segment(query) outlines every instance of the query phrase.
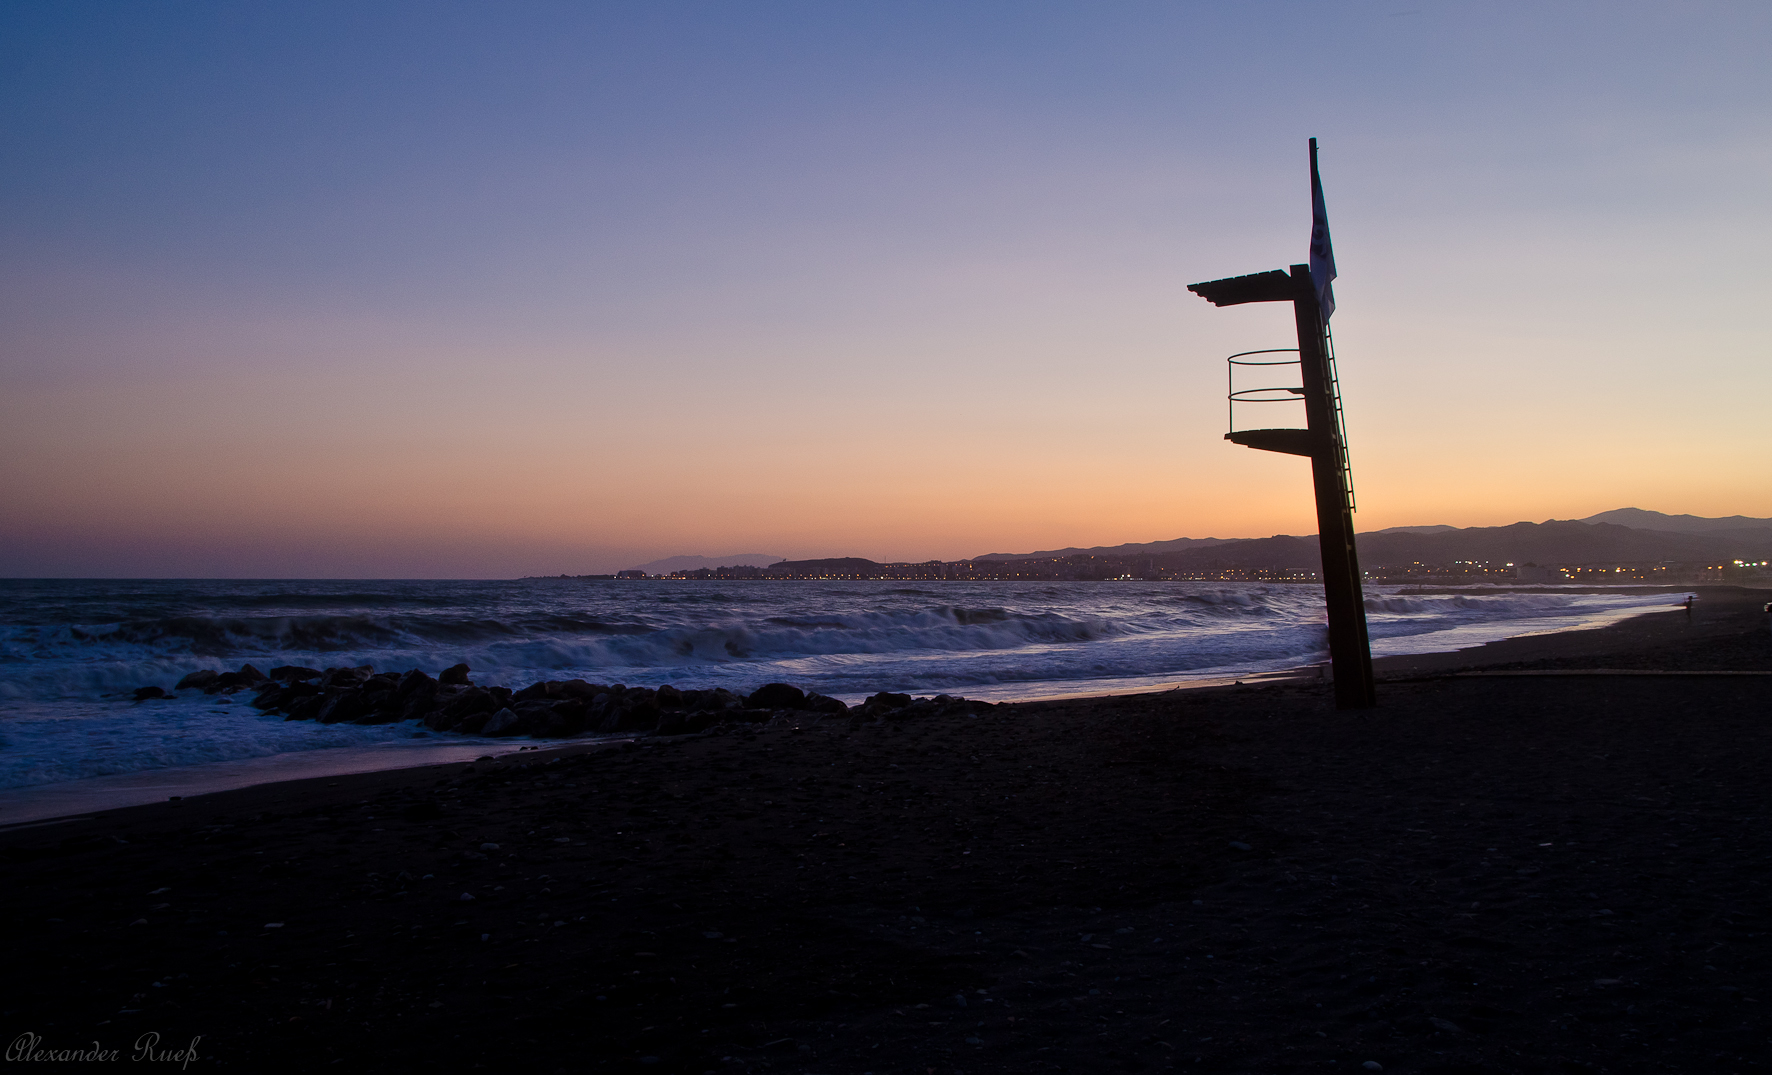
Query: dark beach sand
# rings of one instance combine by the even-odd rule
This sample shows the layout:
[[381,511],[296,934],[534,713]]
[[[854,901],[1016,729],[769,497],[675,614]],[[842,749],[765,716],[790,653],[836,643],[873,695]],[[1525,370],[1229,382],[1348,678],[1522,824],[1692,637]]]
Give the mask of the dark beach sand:
[[274,784],[0,833],[8,936],[3,1035],[38,1034],[45,1049],[117,1048],[126,1062],[143,1033],[235,1070],[904,1073],[1103,1071],[1363,1072],[1369,1060],[1391,1073],[1750,1071],[1772,1064],[1768,883],[1772,881],[1772,675],[1453,675],[1458,669],[1772,671],[1764,592],[1705,591],[1697,611],[1651,615],[1603,630],[1512,641],[1452,655],[1386,660],[1378,710],[1336,713],[1321,685],[1282,684],[1004,706],[976,718],[868,724],[839,721],[710,735],[627,749],[549,750],[512,760]]

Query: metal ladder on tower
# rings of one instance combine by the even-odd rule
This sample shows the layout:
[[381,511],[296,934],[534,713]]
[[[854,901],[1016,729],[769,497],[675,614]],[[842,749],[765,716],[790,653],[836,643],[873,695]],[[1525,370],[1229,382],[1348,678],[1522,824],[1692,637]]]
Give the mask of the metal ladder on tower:
[[1324,326],[1325,347],[1330,391],[1333,408],[1339,463],[1347,510],[1351,512],[1357,511],[1351,474],[1351,463],[1345,426],[1345,421],[1334,350],[1332,332],[1326,322]]

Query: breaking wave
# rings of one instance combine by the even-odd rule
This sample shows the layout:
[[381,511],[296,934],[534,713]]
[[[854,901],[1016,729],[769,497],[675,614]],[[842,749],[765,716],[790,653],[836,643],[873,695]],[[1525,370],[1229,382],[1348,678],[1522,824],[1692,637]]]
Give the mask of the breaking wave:
[[[855,702],[874,691],[951,692],[998,700],[1080,690],[1127,690],[1190,677],[1238,675],[1314,663],[1327,656],[1321,591],[1309,585],[1200,583],[948,583],[925,586],[856,582],[752,583],[636,583],[536,580],[513,582],[117,582],[0,580],[0,786],[337,746],[414,734],[397,725],[355,728],[267,719],[240,700],[185,691],[177,701],[134,705],[129,693],[141,686],[173,687],[185,674],[203,668],[358,665],[437,672],[464,660],[482,685],[522,686],[546,678],[749,690],[779,680]],[[1675,595],[1408,591],[1375,587],[1365,602],[1375,653],[1452,649],[1514,634],[1580,626],[1636,608],[1674,603]]]

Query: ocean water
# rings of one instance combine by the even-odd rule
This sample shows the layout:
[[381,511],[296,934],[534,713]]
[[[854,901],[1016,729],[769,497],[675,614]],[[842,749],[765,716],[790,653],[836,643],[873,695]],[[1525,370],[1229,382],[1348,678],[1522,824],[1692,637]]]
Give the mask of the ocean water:
[[[778,680],[854,702],[881,690],[1002,700],[1094,691],[1130,691],[1183,680],[1245,675],[1325,661],[1326,634],[1320,589],[1304,585],[1204,583],[928,583],[877,582],[0,580],[0,788],[23,788],[111,775],[356,748],[397,749],[403,758],[487,741],[429,733],[410,723],[369,727],[291,722],[251,709],[249,692],[134,704],[130,692],[146,684],[169,688],[191,670],[294,664],[438,672],[465,660],[476,683],[520,687],[545,678],[747,691]],[[1368,588],[1368,621],[1376,655],[1456,649],[1514,635],[1594,625],[1679,600],[1676,595],[1635,593],[1417,592],[1393,586]]]

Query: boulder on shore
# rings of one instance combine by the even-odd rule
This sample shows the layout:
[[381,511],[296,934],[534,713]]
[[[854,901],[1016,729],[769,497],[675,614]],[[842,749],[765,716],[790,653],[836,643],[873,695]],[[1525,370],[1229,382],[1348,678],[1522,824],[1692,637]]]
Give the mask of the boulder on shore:
[[230,692],[249,687],[255,687],[267,682],[267,677],[249,663],[244,665],[238,671],[221,673],[202,688],[207,693]]
[[835,716],[840,716],[848,712],[849,707],[841,700],[813,692],[808,692],[802,707],[806,711]]
[[192,672],[181,678],[175,686],[174,690],[195,689],[204,689],[220,677],[220,673],[210,669],[205,669]]
[[489,718],[481,729],[480,734],[488,736],[499,737],[515,735],[521,719],[515,711],[507,707],[499,710]]
[[320,683],[322,689],[357,687],[363,685],[373,673],[373,665],[350,667],[336,667],[325,670]]
[[801,689],[783,683],[770,683],[756,689],[744,700],[750,707],[776,709],[799,709],[803,707],[807,696]]

